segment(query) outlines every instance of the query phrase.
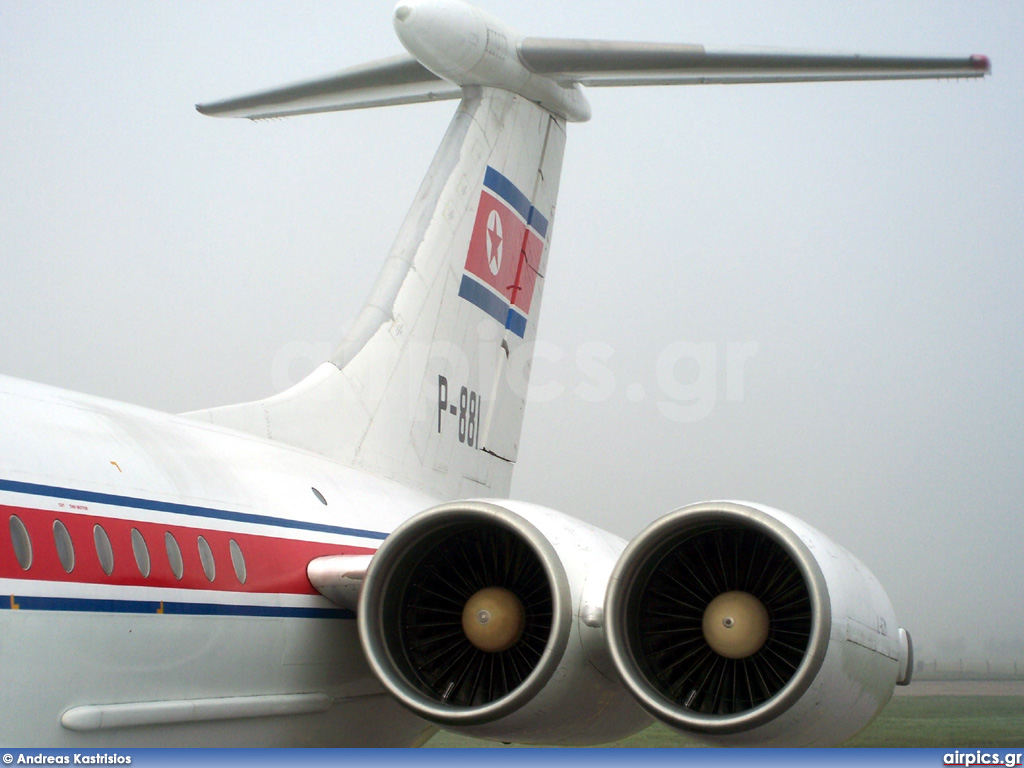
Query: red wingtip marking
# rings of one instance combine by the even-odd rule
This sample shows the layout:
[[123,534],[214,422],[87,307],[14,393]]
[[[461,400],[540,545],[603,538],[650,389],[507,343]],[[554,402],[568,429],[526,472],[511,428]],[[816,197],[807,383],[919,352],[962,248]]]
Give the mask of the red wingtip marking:
[[991,64],[989,58],[984,55],[971,55],[970,60],[971,66],[975,69],[980,70],[987,74],[991,72]]

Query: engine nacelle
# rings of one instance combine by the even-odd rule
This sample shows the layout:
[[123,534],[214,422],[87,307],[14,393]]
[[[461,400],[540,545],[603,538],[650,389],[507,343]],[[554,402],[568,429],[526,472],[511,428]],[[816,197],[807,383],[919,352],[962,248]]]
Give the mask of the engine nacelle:
[[[403,705],[421,717],[444,728],[484,738],[550,744],[602,743],[634,733],[651,722],[605,664],[606,674],[593,664],[587,649],[604,648],[599,625],[600,606],[608,576],[624,542],[552,510],[517,502],[461,501],[437,506],[410,518],[387,538],[370,563],[359,601],[358,620],[360,636],[368,662],[382,684]],[[583,596],[593,594],[598,602],[589,606]]]
[[897,626],[891,604],[878,582],[860,561],[803,521],[771,508],[743,503],[715,502],[691,505],[662,517],[638,535],[624,550],[612,574],[605,603],[605,628],[613,663],[638,702],[660,721],[709,742],[737,746],[828,746],[847,740],[866,726],[889,700],[895,684],[908,681],[911,653],[908,635]]

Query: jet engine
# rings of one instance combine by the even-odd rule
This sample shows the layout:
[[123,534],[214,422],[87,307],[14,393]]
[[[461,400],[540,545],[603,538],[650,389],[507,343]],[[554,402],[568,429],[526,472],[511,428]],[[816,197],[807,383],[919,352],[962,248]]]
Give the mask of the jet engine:
[[374,555],[365,574],[358,609],[360,637],[369,665],[383,686],[406,708],[438,726],[488,739],[553,744],[606,743],[642,729],[654,718],[708,742],[736,746],[823,746],[841,743],[865,727],[890,699],[895,684],[908,683],[913,656],[909,635],[897,626],[890,602],[878,582],[860,561],[801,520],[765,506],[715,501],[684,507],[657,520],[629,543],[554,511],[534,505],[503,501],[455,501],[419,513],[397,528]]
[[912,658],[909,634],[897,627],[892,608],[882,588],[863,564],[814,528],[789,515],[763,506],[716,501],[688,506],[662,517],[638,535],[624,550],[612,574],[605,602],[605,629],[612,659],[623,681],[642,706],[660,721],[712,743],[740,746],[826,746],[842,742],[865,727],[890,698],[895,683],[908,683]]
[[608,574],[624,542],[552,510],[515,502],[460,501],[435,507],[410,518],[387,538],[372,560],[363,584],[358,613],[360,637],[369,665],[385,688],[410,710],[432,723],[476,736],[510,741],[575,744],[599,743],[629,735],[651,722],[616,679],[605,675],[589,661],[585,649],[601,631],[580,621],[589,574],[599,573],[597,612]]

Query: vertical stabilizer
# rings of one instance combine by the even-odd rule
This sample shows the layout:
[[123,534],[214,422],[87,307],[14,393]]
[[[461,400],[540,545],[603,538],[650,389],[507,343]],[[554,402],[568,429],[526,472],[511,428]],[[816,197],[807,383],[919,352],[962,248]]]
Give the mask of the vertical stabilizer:
[[521,96],[494,87],[468,87],[365,307],[333,357],[293,388],[265,400],[199,412],[193,415],[320,453],[352,465],[446,497],[507,493],[517,453],[525,402],[530,355],[537,326],[565,139],[565,121]]
[[205,114],[256,119],[457,98],[463,99],[370,297],[353,329],[329,361],[292,389],[266,400],[200,412],[195,416],[299,446],[446,497],[507,494],[518,449],[532,345],[535,336],[565,139],[565,121],[587,121],[591,111],[581,88],[662,84],[773,83],[942,77],[983,77],[991,70],[987,57],[921,57],[770,51],[709,50],[702,46],[523,37],[502,22],[459,0],[400,0],[392,16],[396,32],[409,54],[350,68],[328,77],[197,107]]

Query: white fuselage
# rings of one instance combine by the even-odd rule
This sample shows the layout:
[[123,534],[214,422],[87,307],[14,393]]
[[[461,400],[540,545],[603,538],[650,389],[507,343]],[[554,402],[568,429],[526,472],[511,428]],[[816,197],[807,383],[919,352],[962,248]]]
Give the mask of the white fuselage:
[[302,451],[186,419],[2,377],[0,395],[3,428],[0,473],[0,574],[4,597],[0,606],[0,742],[60,746],[153,744],[280,745],[284,744],[405,745],[414,743],[430,729],[385,696],[363,660],[353,615],[316,593],[305,574],[308,562],[321,555],[371,553],[396,524],[437,501],[433,498]]
[[[393,13],[396,32],[409,53],[313,80],[199,107],[205,114],[253,118],[458,98],[462,99],[363,310],[336,351],[299,384],[268,398],[176,416],[0,377],[0,743],[69,748],[136,746],[405,746],[424,742],[438,725],[487,738],[549,744],[599,743],[643,729],[652,717],[720,744],[834,745],[862,729],[909,677],[913,648],[882,588],[862,563],[815,529],[779,511],[739,501],[684,506],[654,522],[630,543],[542,506],[478,498],[507,496],[518,454],[566,140],[566,124],[591,115],[581,86],[984,76],[989,60],[706,51],[702,46],[527,38],[459,0],[401,0]],[[775,623],[741,656],[719,654],[721,633],[743,624],[730,613],[712,633],[703,614],[723,596],[741,591]],[[482,643],[483,626],[504,614],[517,629],[498,648]],[[476,610],[476,599],[498,587],[503,604]]]

